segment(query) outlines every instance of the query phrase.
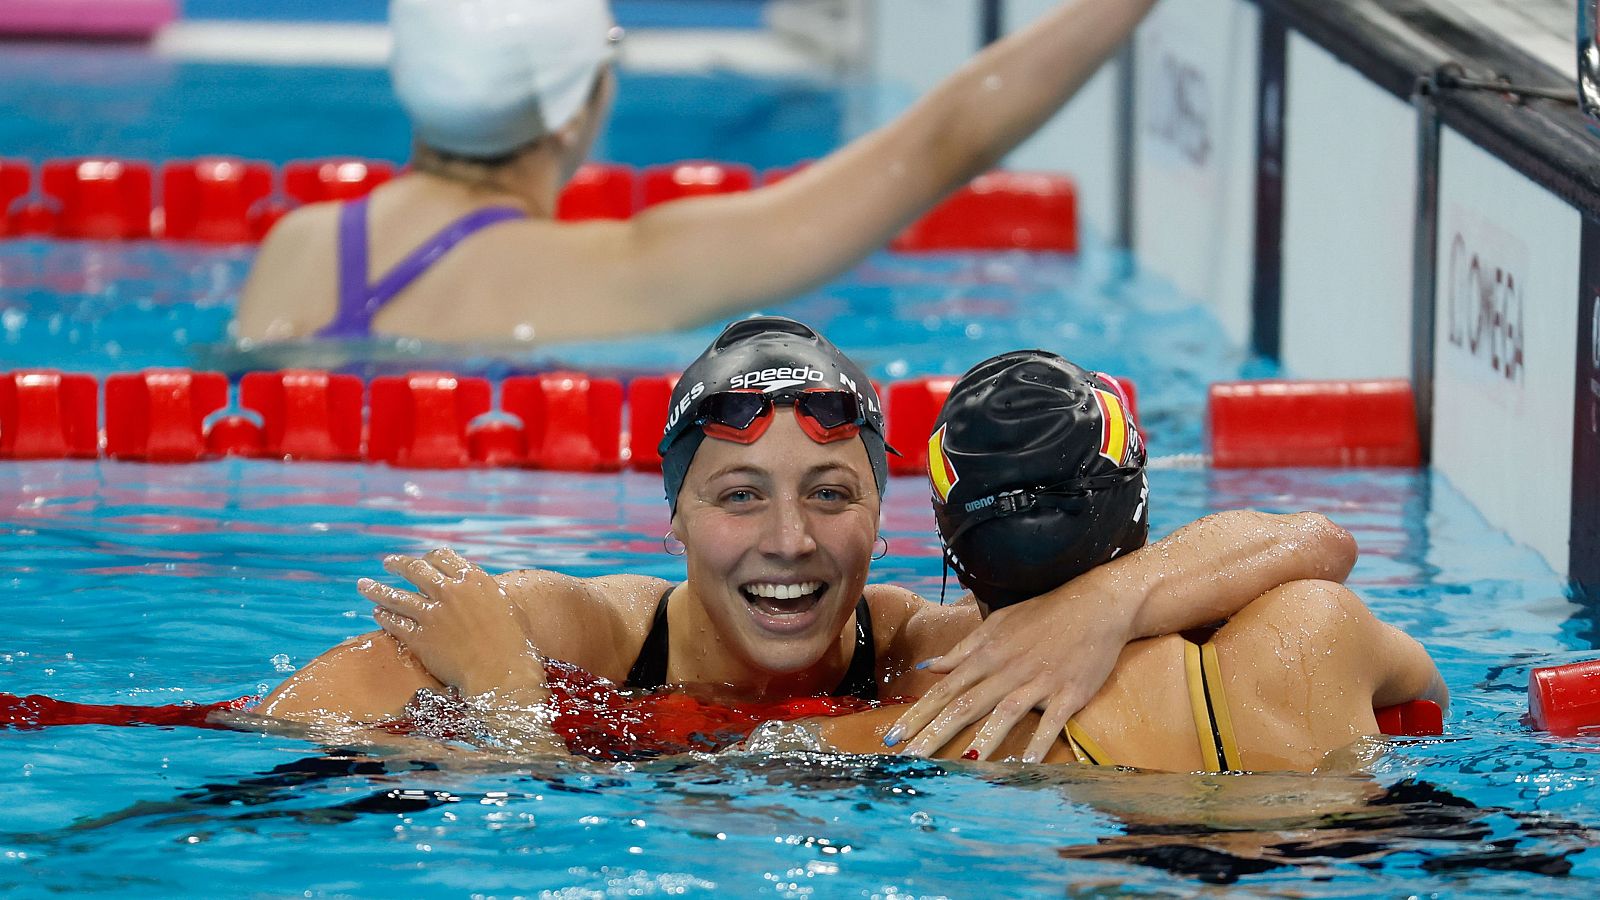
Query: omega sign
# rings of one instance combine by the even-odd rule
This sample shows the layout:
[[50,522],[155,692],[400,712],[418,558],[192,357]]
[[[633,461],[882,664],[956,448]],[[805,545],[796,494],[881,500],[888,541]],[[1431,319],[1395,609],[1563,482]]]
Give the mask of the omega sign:
[[1154,71],[1149,73],[1151,86],[1147,95],[1149,106],[1145,119],[1150,134],[1173,147],[1185,159],[1194,166],[1204,166],[1211,156],[1213,143],[1208,85],[1205,74],[1199,67],[1163,50]]
[[1450,344],[1462,349],[1504,381],[1520,383],[1524,373],[1523,287],[1517,272],[1483,258],[1458,231],[1452,241],[1447,289],[1447,336]]

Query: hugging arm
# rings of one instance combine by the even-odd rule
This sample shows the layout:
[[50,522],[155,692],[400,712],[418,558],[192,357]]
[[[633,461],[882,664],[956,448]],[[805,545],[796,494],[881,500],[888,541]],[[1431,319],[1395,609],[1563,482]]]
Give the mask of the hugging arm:
[[1343,581],[1354,564],[1357,549],[1349,534],[1319,514],[1275,515],[1251,511],[1217,513],[1185,526],[1163,540],[1083,575],[1038,598],[997,611],[927,668],[946,677],[903,713],[887,737],[892,747],[909,738],[904,751],[928,756],[963,728],[987,717],[970,748],[987,759],[1030,709],[1044,713],[1022,758],[1039,762],[1071,717],[1089,701],[1107,679],[1124,645],[1133,640],[1206,625],[1229,617],[1263,593],[1283,583],[1305,579]]

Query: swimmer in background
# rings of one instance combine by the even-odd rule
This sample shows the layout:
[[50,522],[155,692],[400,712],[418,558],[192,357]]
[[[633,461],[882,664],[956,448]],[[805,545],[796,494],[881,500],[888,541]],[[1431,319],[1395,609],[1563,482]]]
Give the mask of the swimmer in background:
[[[1297,581],[1273,588],[1206,635],[1172,635],[1136,641],[1123,648],[1108,681],[1055,739],[1043,760],[1173,771],[1311,770],[1360,737],[1380,734],[1373,709],[1425,698],[1448,707],[1448,691],[1427,652],[1413,638],[1379,621],[1345,586],[1325,581]],[[1116,384],[1043,351],[1019,351],[985,361],[958,380],[937,422],[929,453],[936,515],[947,558],[984,617],[1020,615],[1035,598],[1098,566],[1125,566],[1146,540],[1149,510],[1144,448]],[[465,634],[509,633],[504,606],[458,593],[429,604],[379,601],[413,616],[406,643],[434,673],[481,669],[522,674],[503,677],[487,704],[491,716],[538,706],[544,695],[542,670],[510,641],[495,641],[509,656],[490,662]],[[817,748],[862,753],[885,752],[884,735],[903,709],[888,708],[804,722]],[[968,748],[978,729],[971,725],[937,750],[938,757],[975,756]],[[436,559],[441,574],[487,579],[458,557]],[[1020,757],[1025,750],[1018,734],[1001,743],[997,756]]]
[[1126,642],[1224,619],[1280,583],[1307,578],[1343,578],[1354,561],[1352,540],[1320,515],[1273,516],[1245,511],[1217,514],[1185,527],[1161,542],[1073,580],[988,626],[972,602],[940,606],[894,585],[866,584],[879,529],[887,470],[881,406],[866,374],[815,331],[790,319],[764,316],[731,324],[679,378],[669,407],[673,412],[660,445],[672,533],[687,560],[683,583],[626,575],[581,579],[538,570],[491,576],[449,551],[387,559],[384,567],[416,588],[404,591],[364,579],[359,586],[384,630],[353,638],[310,662],[260,704],[261,715],[331,725],[381,722],[401,714],[419,690],[453,687],[468,695],[543,692],[542,653],[633,690],[687,685],[729,701],[777,702],[820,695],[870,700],[923,695],[938,684],[942,667],[917,664],[952,651],[970,635],[986,645],[950,675],[971,686],[920,735],[916,726],[904,732],[914,753],[945,746],[954,730],[990,716],[969,747],[983,757],[996,748],[1028,708],[1044,711],[1023,755],[1041,759],[1069,717],[1098,690]]
[[791,297],[848,269],[953,190],[990,168],[1050,118],[1124,41],[1155,0],[1072,0],[982,52],[897,119],[771,187],[739,194],[685,200],[646,210],[629,221],[563,223],[554,220],[558,197],[605,123],[616,85],[612,69],[617,31],[605,0],[391,0],[392,83],[415,129],[411,169],[358,202],[312,204],[290,213],[265,237],[239,301],[234,337],[250,343],[312,337],[358,339],[375,335],[445,341],[561,341],[682,328]]

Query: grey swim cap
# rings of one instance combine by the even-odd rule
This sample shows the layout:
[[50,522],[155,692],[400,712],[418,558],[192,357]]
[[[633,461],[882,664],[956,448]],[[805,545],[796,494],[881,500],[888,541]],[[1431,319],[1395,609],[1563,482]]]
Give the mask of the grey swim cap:
[[694,456],[706,436],[694,421],[702,398],[721,392],[756,389],[768,395],[776,404],[793,403],[797,394],[810,388],[853,392],[865,420],[859,430],[880,496],[887,485],[886,446],[882,405],[868,375],[829,341],[805,324],[784,317],[768,316],[745,319],[729,325],[707,349],[685,369],[672,392],[666,429],[659,447],[667,502],[675,514],[678,494]]

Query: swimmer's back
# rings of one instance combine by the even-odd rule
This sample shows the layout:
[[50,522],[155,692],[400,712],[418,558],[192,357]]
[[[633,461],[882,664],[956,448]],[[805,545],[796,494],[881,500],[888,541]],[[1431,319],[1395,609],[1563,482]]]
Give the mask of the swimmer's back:
[[[1273,589],[1240,612],[1212,638],[1220,666],[1226,705],[1244,768],[1258,771],[1311,769],[1329,753],[1364,735],[1378,734],[1373,709],[1421,698],[1445,701],[1435,667],[1421,646],[1402,632],[1377,620],[1351,591],[1332,582],[1301,581]],[[1202,771],[1211,768],[1199,746],[1183,636],[1172,635],[1133,642],[1125,648],[1105,685],[1074,719],[1115,764],[1165,771]],[[903,710],[891,707],[872,714],[819,722],[825,740],[841,750],[866,753],[883,752],[882,736]],[[1037,716],[1031,716],[993,756],[997,759],[1020,753]],[[978,732],[975,724],[956,736],[938,755],[949,759],[960,755]],[[1046,757],[1047,762],[1072,762],[1074,757],[1065,743],[1059,740]]]
[[[374,316],[370,329],[375,336],[407,335],[443,341],[463,341],[482,337],[487,323],[504,325],[490,330],[509,339],[518,335],[517,324],[525,323],[539,330],[538,338],[560,339],[577,324],[575,313],[584,311],[582,282],[594,280],[591,267],[574,263],[597,254],[596,241],[604,241],[604,226],[572,226],[528,219],[500,222],[473,233],[433,261]],[[295,210],[278,223],[263,244],[240,300],[237,336],[255,341],[310,337],[332,322],[337,308],[341,251],[339,225],[342,203],[319,203]],[[448,226],[475,211],[505,205],[504,199],[474,198],[465,189],[424,176],[406,176],[374,190],[367,208],[367,283],[376,282]]]

